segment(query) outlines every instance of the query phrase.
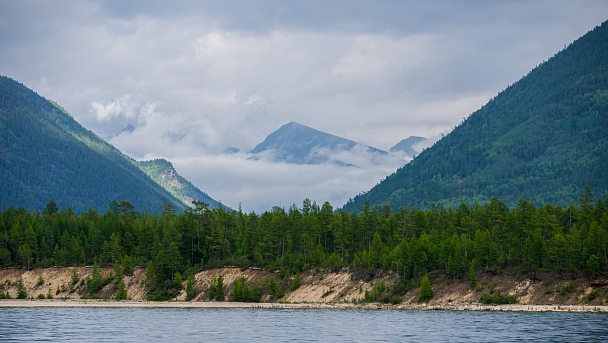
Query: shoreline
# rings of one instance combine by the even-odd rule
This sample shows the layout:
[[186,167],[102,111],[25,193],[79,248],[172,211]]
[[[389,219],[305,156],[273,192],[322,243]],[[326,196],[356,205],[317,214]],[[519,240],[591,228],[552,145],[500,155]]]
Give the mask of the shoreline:
[[377,303],[368,303],[364,304],[356,303],[254,303],[232,302],[195,302],[173,301],[162,302],[146,301],[124,301],[89,299],[77,299],[27,300],[5,299],[0,301],[0,308],[135,308],[206,308],[223,309],[237,308],[260,309],[351,309],[374,310],[434,310],[457,311],[497,311],[520,312],[585,312],[608,313],[608,305],[526,305],[522,304],[504,305],[462,304],[423,304],[389,305]]

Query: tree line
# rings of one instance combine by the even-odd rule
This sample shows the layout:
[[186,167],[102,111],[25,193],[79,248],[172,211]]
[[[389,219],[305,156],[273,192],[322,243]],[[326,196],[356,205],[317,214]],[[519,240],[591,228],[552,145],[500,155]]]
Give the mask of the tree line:
[[320,268],[338,270],[345,267],[372,272],[380,270],[395,272],[406,285],[433,271],[442,271],[456,278],[478,269],[493,270],[516,269],[523,272],[532,272],[544,269],[587,273],[592,279],[608,274],[608,199],[595,198],[587,187],[577,204],[564,207],[549,205],[539,207],[522,198],[513,209],[494,197],[487,204],[461,205],[455,209],[432,205],[426,210],[402,207],[399,211],[392,211],[388,206],[366,207],[358,214],[335,210],[327,201],[320,206],[306,198],[300,207],[293,205],[287,209],[275,207],[260,214],[222,208],[210,209],[207,203],[194,201],[191,209],[177,213],[171,203],[165,203],[160,214],[136,211],[129,201],[112,202],[108,211],[101,213],[93,209],[77,214],[69,208],[60,210],[51,199],[42,212],[10,207],[0,213],[0,267],[33,267],[90,265],[105,266],[147,266],[151,288],[168,297],[176,285],[175,279],[184,280],[203,268],[222,266],[259,267],[294,274],[310,269]]

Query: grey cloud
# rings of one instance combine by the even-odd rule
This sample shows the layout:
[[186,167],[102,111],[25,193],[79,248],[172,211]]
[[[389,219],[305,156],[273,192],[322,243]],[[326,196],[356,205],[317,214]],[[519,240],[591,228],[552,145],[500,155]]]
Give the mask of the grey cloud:
[[[175,162],[177,168],[203,190],[234,207],[239,203],[259,210],[266,204],[300,202],[303,197],[332,201],[338,207],[345,199],[368,189],[392,171],[394,167],[349,170],[341,180],[341,170],[329,166],[305,167],[246,161],[244,154],[221,155],[229,147],[248,151],[284,123],[296,121],[320,130],[384,150],[410,135],[436,137],[448,131],[507,86],[578,37],[605,20],[608,4],[604,1],[444,1],[422,2],[384,1],[314,1],[288,2],[276,0],[250,1],[150,1],[144,2],[104,1],[25,1],[0,1],[0,73],[13,78],[65,107],[78,121],[104,138],[111,136],[111,143],[135,158],[164,157]],[[126,125],[136,127],[132,132],[121,132]]]

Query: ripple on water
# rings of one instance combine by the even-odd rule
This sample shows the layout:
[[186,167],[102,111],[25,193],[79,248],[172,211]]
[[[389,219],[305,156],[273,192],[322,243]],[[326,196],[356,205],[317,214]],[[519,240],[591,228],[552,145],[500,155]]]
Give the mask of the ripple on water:
[[393,342],[416,341],[449,342],[499,342],[542,341],[546,342],[569,341],[608,341],[608,314],[592,313],[557,313],[436,311],[328,310],[298,309],[210,309],[148,308],[0,308],[0,342],[7,342],[170,342],[269,342]]

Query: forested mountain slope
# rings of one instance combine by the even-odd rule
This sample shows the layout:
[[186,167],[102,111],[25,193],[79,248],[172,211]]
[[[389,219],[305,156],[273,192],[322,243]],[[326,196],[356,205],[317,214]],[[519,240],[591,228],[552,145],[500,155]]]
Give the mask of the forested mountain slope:
[[184,209],[185,205],[157,184],[135,165],[134,161],[78,123],[62,108],[54,103],[45,99],[21,84],[3,75],[0,79],[0,208],[4,209],[10,206],[41,210],[49,199],[53,199],[59,208],[70,207],[77,212],[82,212],[90,206],[97,210],[107,210],[112,200],[127,200],[140,209],[147,209],[154,212],[159,211],[165,202],[170,202],[178,209]]
[[588,184],[595,194],[604,195],[608,190],[608,71],[608,23],[606,21],[533,70],[526,76],[503,91],[464,121],[448,135],[366,193],[357,196],[344,206],[345,210],[360,211],[366,202],[373,206],[389,204],[394,210],[403,207],[426,207],[433,203],[455,207],[462,203],[487,202],[494,196],[513,207],[521,197],[538,205],[548,202],[558,205],[566,205],[570,202],[575,202]]
[[221,205],[215,200],[192,184],[191,182],[179,175],[172,165],[172,163],[164,159],[156,159],[154,160],[137,162],[137,165],[156,182],[178,199],[186,204],[191,205],[193,201],[201,201],[207,204],[212,208],[216,208]]

